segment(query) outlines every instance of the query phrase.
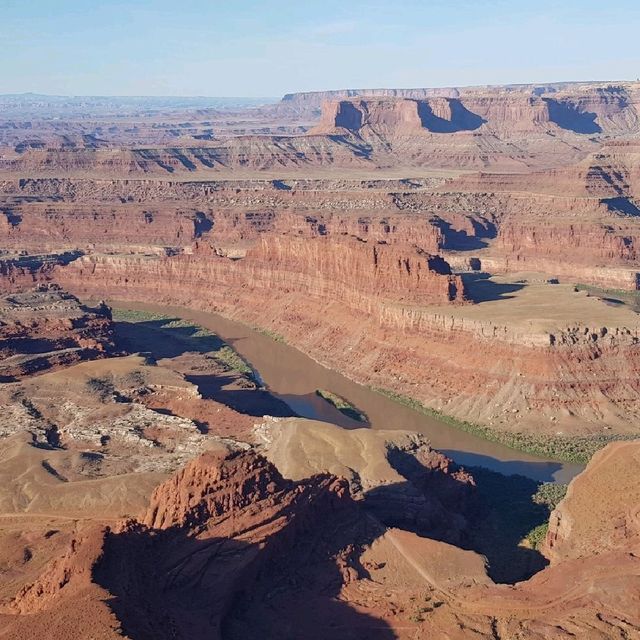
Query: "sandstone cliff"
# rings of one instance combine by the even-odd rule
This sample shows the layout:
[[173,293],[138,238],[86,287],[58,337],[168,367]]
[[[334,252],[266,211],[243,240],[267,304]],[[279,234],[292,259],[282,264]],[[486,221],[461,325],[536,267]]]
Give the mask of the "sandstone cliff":
[[[640,464],[640,449],[637,442],[611,444],[596,454],[590,462],[586,471],[572,481],[566,496],[551,515],[545,546],[545,552],[555,564],[568,560],[589,558],[597,554],[609,553],[613,554],[636,553],[640,546],[640,490],[636,479]],[[597,509],[592,508],[597,503]]]
[[436,115],[446,115],[452,104],[474,113],[491,127],[502,130],[524,130],[541,125],[549,124],[578,133],[598,133],[602,131],[622,131],[637,130],[639,123],[637,110],[639,91],[638,83],[595,83],[554,83],[535,85],[508,85],[500,87],[427,88],[419,89],[356,89],[301,93],[285,95],[279,107],[283,112],[290,111],[307,114],[318,113],[323,105],[329,103],[388,102],[395,100],[422,102],[428,105],[436,105]]
[[[556,433],[602,435],[603,424],[630,434],[640,409],[640,382],[636,372],[639,355],[637,318],[631,311],[610,309],[601,302],[561,285],[528,285],[487,283],[484,290],[492,298],[476,305],[458,305],[463,291],[457,278],[428,270],[428,259],[418,254],[410,260],[396,247],[354,241],[335,244],[322,238],[310,241],[283,238],[276,241],[265,240],[242,259],[234,260],[205,252],[167,258],[112,256],[82,258],[56,273],[56,279],[78,294],[190,306],[217,312],[278,333],[322,363],[350,375],[366,385],[391,389],[458,418],[489,424],[498,430],[530,432],[533,436]],[[526,297],[505,306],[500,290]],[[510,305],[522,309],[510,318]],[[359,271],[346,269],[350,264],[359,265]],[[533,311],[539,320],[527,321]],[[592,324],[576,320],[590,317]],[[380,253],[376,267],[374,249]]]
[[159,260],[151,256],[122,256],[104,259],[88,257],[75,262],[71,270],[59,272],[61,282],[74,274],[85,274],[91,283],[93,273],[107,275],[105,270],[116,264],[125,269],[131,267],[130,274],[113,281],[122,285],[122,291],[132,295],[141,294],[146,286],[143,275],[146,267],[155,272],[159,268],[182,278],[182,285],[199,280],[202,296],[207,291],[221,291],[221,287],[240,292],[245,289],[259,289],[264,292],[310,296],[319,300],[338,300],[354,308],[375,313],[376,303],[385,300],[419,304],[465,302],[464,285],[460,277],[452,275],[448,264],[442,259],[411,248],[352,240],[335,240],[321,237],[307,240],[294,237],[272,237],[263,239],[246,253],[246,257],[238,260],[222,256],[207,247],[201,247],[191,254],[183,254]]
[[[141,520],[129,519],[107,526],[85,524],[68,536],[68,545],[0,610],[5,636],[11,640],[46,633],[49,637],[114,639],[119,638],[266,638],[293,633],[316,640],[340,636],[406,640],[419,636],[449,637],[459,640],[525,637],[535,640],[582,635],[598,638],[635,637],[640,630],[638,591],[628,587],[637,581],[638,561],[628,546],[612,548],[593,537],[589,555],[573,559],[564,558],[527,581],[513,586],[495,585],[486,577],[481,558],[470,552],[398,529],[384,529],[351,500],[346,481],[322,474],[297,482],[283,479],[275,467],[253,452],[229,454],[219,450],[197,458],[156,490]],[[620,510],[590,505],[590,520],[611,528],[609,517]],[[596,464],[585,472],[587,484],[607,470],[607,464]],[[637,459],[637,443],[625,445],[624,463]],[[599,463],[613,459],[623,451],[617,446],[606,450]],[[570,533],[566,543],[582,544]],[[576,483],[574,498],[581,492]]]

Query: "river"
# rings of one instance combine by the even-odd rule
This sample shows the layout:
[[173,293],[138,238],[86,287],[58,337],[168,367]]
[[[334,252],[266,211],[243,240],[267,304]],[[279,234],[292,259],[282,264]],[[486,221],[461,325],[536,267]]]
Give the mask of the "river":
[[249,327],[215,314],[186,308],[133,302],[111,301],[113,307],[174,316],[192,321],[215,333],[234,348],[258,373],[268,390],[275,396],[284,401],[300,416],[337,424],[346,428],[361,428],[362,424],[345,416],[314,392],[318,389],[325,389],[342,396],[367,415],[371,429],[408,430],[427,435],[433,447],[445,453],[458,463],[467,466],[477,465],[505,474],[521,474],[537,481],[567,482],[583,469],[583,465],[560,462],[535,456],[486,440],[410,408],[350,380],[339,373],[321,365],[292,346],[277,341]]

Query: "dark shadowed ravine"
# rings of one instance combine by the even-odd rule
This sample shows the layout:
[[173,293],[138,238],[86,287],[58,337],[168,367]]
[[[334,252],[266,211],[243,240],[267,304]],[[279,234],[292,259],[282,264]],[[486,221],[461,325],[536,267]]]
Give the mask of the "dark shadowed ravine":
[[366,414],[370,428],[416,431],[427,435],[434,447],[444,452],[459,463],[468,466],[480,466],[505,474],[520,474],[537,481],[553,481],[566,483],[583,469],[583,465],[559,462],[535,456],[486,440],[401,404],[350,380],[339,373],[321,365],[297,349],[239,323],[212,313],[186,308],[125,301],[110,301],[113,307],[174,316],[194,322],[218,335],[235,349],[257,372],[268,390],[276,397],[286,402],[297,415],[336,424],[348,428],[360,428],[363,424],[346,416],[314,392],[319,389],[326,389],[344,398]]

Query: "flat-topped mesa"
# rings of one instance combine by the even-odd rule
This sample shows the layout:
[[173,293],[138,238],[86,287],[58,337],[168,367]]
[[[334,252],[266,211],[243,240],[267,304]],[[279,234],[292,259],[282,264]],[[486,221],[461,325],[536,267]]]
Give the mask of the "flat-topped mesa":
[[309,135],[337,135],[356,134],[362,137],[375,136],[387,137],[424,135],[431,133],[451,133],[456,131],[473,130],[481,126],[484,122],[482,118],[467,110],[457,98],[436,97],[425,100],[420,100],[397,98],[371,98],[331,101],[324,104],[320,123],[309,131]]
[[598,82],[561,82],[555,83],[521,84],[456,87],[402,88],[373,88],[345,89],[291,93],[284,95],[281,101],[281,105],[310,106],[320,107],[327,100],[373,97],[394,97],[420,100],[435,97],[446,97],[457,98],[483,95],[487,96],[536,97],[544,95],[596,93],[601,94],[628,94],[638,90],[640,84],[631,82],[614,83]]
[[356,134],[364,138],[371,136],[394,137],[425,135],[431,133],[451,133],[476,130],[485,125],[483,130],[504,134],[541,133],[566,131],[573,134],[586,135],[637,131],[640,126],[640,118],[636,105],[639,101],[637,94],[620,87],[607,87],[569,93],[542,95],[513,94],[502,92],[471,93],[463,96],[440,95],[420,97],[416,95],[403,97],[370,95],[329,100],[323,103],[320,123],[309,131],[309,135],[335,135]]
[[424,99],[428,97],[459,97],[459,90],[455,88],[434,88],[400,89],[381,88],[383,89],[352,89],[300,92],[285,94],[282,99],[281,104],[290,106],[305,107],[313,106],[319,107],[327,101],[363,97],[392,97],[412,99]]

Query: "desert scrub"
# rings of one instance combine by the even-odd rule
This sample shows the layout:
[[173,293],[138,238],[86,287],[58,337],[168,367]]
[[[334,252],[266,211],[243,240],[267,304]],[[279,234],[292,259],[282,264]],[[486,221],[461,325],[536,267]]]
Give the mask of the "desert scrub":
[[534,503],[546,506],[551,511],[553,511],[566,494],[568,488],[567,484],[547,482],[543,482],[538,488],[532,499]]
[[276,332],[266,329],[258,327],[250,327],[255,331],[275,341],[276,342],[286,344],[285,338],[280,334]]
[[374,391],[426,415],[433,417],[446,424],[479,436],[485,439],[502,444],[511,448],[539,456],[567,462],[580,463],[587,463],[594,453],[608,444],[615,441],[636,439],[634,435],[604,434],[589,436],[575,436],[570,438],[553,435],[538,436],[519,432],[502,432],[485,425],[478,424],[458,419],[426,406],[414,399],[383,388],[369,387]]
[[539,525],[533,529],[527,534],[526,539],[531,547],[533,549],[538,550],[544,541],[546,537],[549,528],[548,521]]
[[623,290],[597,287],[592,285],[578,283],[574,285],[575,291],[585,291],[590,295],[598,297],[607,302],[623,304],[628,306],[637,312],[640,312],[640,293],[636,291]]
[[115,390],[113,382],[106,378],[92,377],[86,380],[86,386],[92,393],[97,395],[101,402],[105,402],[114,396]]
[[251,377],[255,377],[255,373],[251,367],[247,363],[237,352],[228,345],[225,345],[218,350],[215,354],[215,358],[233,370],[237,371]]
[[254,381],[258,378],[250,365],[232,348],[215,334],[191,321],[174,317],[149,312],[125,309],[113,309],[113,320],[122,323],[138,324],[145,323],[145,327],[148,331],[157,333],[181,344],[185,351],[191,351],[208,354],[229,370],[233,370],[249,377]]
[[[568,488],[568,484],[546,482],[539,485],[536,492],[532,497],[532,500],[535,504],[544,506],[548,510],[549,514],[556,508],[558,504],[565,496]],[[526,538],[532,549],[538,550],[540,546],[544,541],[549,528],[548,519],[542,523],[535,527],[527,533]]]
[[157,320],[168,320],[171,318],[166,315],[156,314],[151,312],[128,309],[116,308],[112,308],[112,316],[114,321],[129,322],[145,322]]
[[323,389],[316,389],[315,393],[333,406],[344,415],[359,422],[367,423],[367,416],[344,398],[330,391]]

